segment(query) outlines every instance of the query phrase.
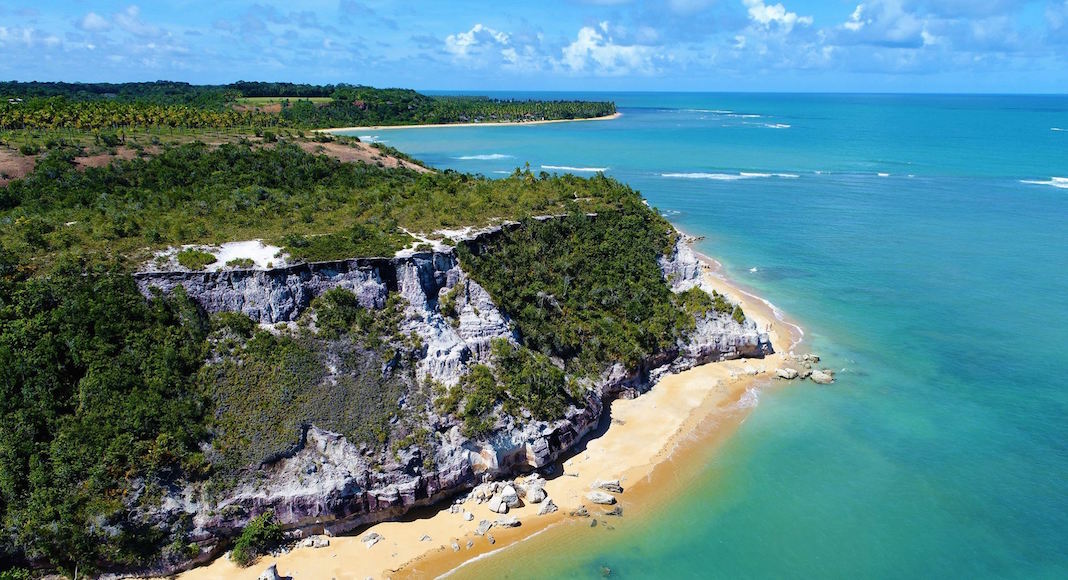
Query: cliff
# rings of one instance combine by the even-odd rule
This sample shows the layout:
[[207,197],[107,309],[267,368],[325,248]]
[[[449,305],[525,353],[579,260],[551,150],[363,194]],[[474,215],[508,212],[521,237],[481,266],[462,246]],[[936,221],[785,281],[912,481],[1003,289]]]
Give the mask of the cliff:
[[[632,371],[616,363],[588,386],[583,407],[571,405],[560,420],[545,421],[501,415],[488,435],[475,439],[465,437],[456,418],[429,413],[427,426],[438,436],[430,458],[414,447],[392,453],[377,453],[314,425],[306,425],[300,443],[281,457],[260,466],[259,476],[240,483],[223,496],[210,499],[196,486],[170,490],[159,509],[137,515],[143,521],[166,528],[192,521],[188,537],[201,547],[197,559],[164,565],[156,572],[167,573],[216,556],[250,519],[271,509],[294,537],[314,533],[340,534],[367,523],[396,517],[415,507],[427,505],[490,479],[539,468],[552,463],[598,426],[605,404],[616,396],[634,397],[649,389],[661,376],[712,361],[742,357],[761,357],[772,352],[768,338],[750,321],[740,324],[727,316],[711,313],[699,319],[688,340],[644,360]],[[234,270],[205,273],[179,272],[145,272],[135,276],[142,293],[169,292],[180,286],[208,312],[241,311],[260,323],[293,322],[322,292],[339,287],[353,291],[362,307],[382,309],[391,291],[404,297],[403,332],[417,334],[425,347],[417,368],[442,384],[455,384],[473,363],[488,361],[491,340],[519,341],[506,313],[500,311],[487,291],[464,273],[453,251],[445,250],[394,258],[359,259],[299,265],[267,270]],[[661,257],[660,268],[673,291],[680,292],[701,284],[701,268],[693,251],[680,240],[671,254]],[[449,317],[439,307],[446,292],[452,301]]]

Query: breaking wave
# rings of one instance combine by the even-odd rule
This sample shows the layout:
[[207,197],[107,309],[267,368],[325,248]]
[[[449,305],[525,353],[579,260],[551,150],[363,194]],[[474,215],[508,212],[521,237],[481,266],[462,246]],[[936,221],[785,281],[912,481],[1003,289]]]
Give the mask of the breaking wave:
[[468,155],[456,157],[453,159],[462,160],[496,160],[513,158],[515,156],[499,153],[494,153],[490,154],[484,154]]
[[610,167],[577,167],[569,166],[547,165],[541,165],[542,169],[561,171],[580,172],[602,172],[607,171]]
[[695,172],[690,173],[663,173],[659,176],[669,178],[692,179],[701,179],[723,181],[730,181],[747,179],[776,177],[790,179],[800,178],[798,174],[780,173],[768,173],[746,172],[740,172],[736,174]]
[[1064,177],[1051,177],[1051,179],[1046,181],[1036,180],[1020,180],[1020,183],[1040,185],[1046,185],[1062,189],[1068,189],[1068,178]]

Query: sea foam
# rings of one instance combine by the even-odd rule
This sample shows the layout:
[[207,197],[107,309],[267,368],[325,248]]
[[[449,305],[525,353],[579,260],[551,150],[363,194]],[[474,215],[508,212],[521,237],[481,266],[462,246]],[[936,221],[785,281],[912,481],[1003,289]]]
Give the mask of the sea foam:
[[801,177],[797,174],[781,173],[741,172],[735,174],[717,173],[691,172],[689,173],[663,173],[659,176],[669,178],[692,179],[700,179],[724,181],[730,181],[747,179],[776,177],[790,179],[795,179]]
[[1047,185],[1062,189],[1068,189],[1068,178],[1064,177],[1051,177],[1051,179],[1046,181],[1036,180],[1020,180],[1020,183],[1040,185]]
[[787,129],[792,127],[788,124],[777,123],[766,123],[763,125],[765,128],[780,129]]
[[547,165],[542,164],[540,168],[551,170],[575,172],[602,172],[607,171],[610,167],[577,167],[569,166]]
[[499,153],[494,153],[490,154],[484,154],[468,155],[456,157],[453,159],[462,160],[496,160],[513,158],[515,156]]

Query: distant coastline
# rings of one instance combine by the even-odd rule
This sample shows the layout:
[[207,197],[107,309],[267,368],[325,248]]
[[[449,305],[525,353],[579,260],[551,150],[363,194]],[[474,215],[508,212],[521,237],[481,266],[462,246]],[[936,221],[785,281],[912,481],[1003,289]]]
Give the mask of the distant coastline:
[[448,123],[401,125],[381,125],[316,129],[315,132],[326,133],[333,133],[345,131],[375,131],[395,129],[431,128],[454,127],[485,127],[508,126],[541,125],[543,124],[615,120],[623,115],[619,111],[610,115],[596,117],[569,119],[560,119],[524,121],[489,122],[475,123],[471,122],[465,123]]

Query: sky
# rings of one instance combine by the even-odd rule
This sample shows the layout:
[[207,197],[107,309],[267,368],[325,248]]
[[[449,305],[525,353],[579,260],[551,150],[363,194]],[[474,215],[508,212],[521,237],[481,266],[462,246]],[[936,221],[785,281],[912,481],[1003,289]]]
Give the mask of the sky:
[[0,0],[0,80],[110,81],[181,80],[200,84],[251,80],[362,84],[434,90],[526,90],[1068,93],[1068,0],[637,0],[448,1],[332,0],[243,2],[187,0],[124,2]]

